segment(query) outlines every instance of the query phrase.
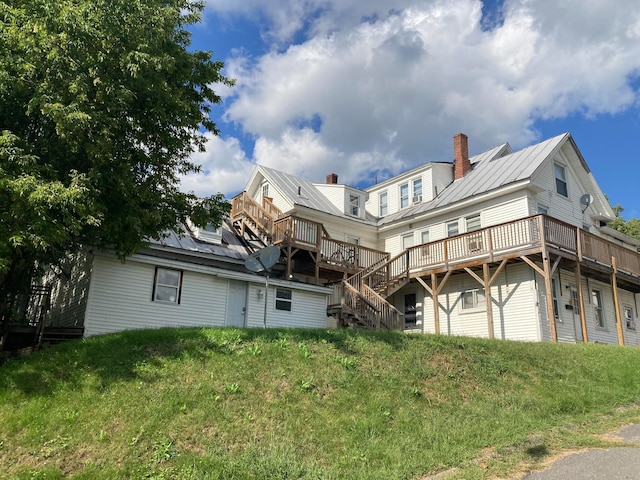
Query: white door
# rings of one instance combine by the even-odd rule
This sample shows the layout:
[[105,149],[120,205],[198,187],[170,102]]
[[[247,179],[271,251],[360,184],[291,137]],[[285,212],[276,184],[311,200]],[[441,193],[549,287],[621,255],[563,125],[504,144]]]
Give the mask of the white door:
[[227,312],[225,325],[231,327],[239,327],[241,328],[245,326],[247,292],[247,286],[246,282],[234,280],[229,280],[227,304]]

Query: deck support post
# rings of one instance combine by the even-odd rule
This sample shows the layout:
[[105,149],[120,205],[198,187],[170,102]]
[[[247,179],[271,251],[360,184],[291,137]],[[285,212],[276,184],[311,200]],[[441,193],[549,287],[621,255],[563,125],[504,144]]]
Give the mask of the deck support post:
[[488,334],[490,339],[494,339],[494,328],[492,308],[491,285],[491,280],[489,264],[485,263],[483,266],[484,287],[485,295],[486,308],[487,318]]
[[582,288],[581,279],[581,268],[580,261],[578,261],[575,268],[576,286],[578,294],[578,298],[579,304],[578,306],[579,310],[583,342],[588,344],[588,336],[586,320],[586,315],[584,307],[584,296]]
[[551,341],[557,344],[557,331],[555,318],[555,314],[553,306],[552,276],[552,269],[550,263],[549,253],[546,249],[542,251],[543,261],[543,267],[545,284],[547,315],[549,321]]
[[620,308],[618,291],[617,284],[617,262],[616,257],[612,256],[611,259],[612,270],[611,279],[611,283],[613,294],[616,324],[618,337],[618,341],[620,346],[624,346],[624,336],[622,326],[622,321]]
[[439,310],[438,293],[438,285],[437,274],[433,273],[431,275],[431,285],[433,304],[434,325],[435,333],[440,334]]

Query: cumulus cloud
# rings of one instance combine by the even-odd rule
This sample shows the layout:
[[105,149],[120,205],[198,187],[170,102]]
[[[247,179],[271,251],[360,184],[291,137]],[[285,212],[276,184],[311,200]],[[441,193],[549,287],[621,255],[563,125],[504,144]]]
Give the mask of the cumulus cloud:
[[242,190],[254,167],[254,163],[247,157],[240,144],[236,138],[223,139],[207,133],[206,151],[192,154],[191,160],[202,167],[201,172],[197,174],[191,174],[181,177],[181,187],[183,191],[193,192],[202,197],[223,193],[229,196]]
[[[598,0],[552,1],[505,0],[497,11],[487,12],[480,0],[435,1],[397,0],[282,0],[266,2],[262,0],[208,0],[208,13],[244,16],[262,21],[262,37],[274,47],[258,58],[238,55],[226,61],[228,74],[238,80],[223,119],[237,124],[256,140],[253,160],[320,182],[332,170],[348,183],[386,176],[431,160],[451,160],[451,136],[460,131],[469,134],[472,154],[508,140],[516,148],[536,140],[535,121],[579,113],[589,116],[617,113],[638,104],[637,78],[640,71],[640,5],[634,0],[623,0],[613,3]],[[224,142],[228,154],[245,169],[252,164],[231,141]],[[237,169],[227,174],[235,177]]]

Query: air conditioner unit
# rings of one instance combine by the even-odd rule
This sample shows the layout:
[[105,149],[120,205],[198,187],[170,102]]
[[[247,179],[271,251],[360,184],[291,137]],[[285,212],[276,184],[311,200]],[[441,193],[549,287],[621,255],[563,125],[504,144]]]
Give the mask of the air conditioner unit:
[[421,202],[422,200],[422,195],[414,195],[413,198],[413,203],[416,204]]
[[474,252],[482,250],[483,246],[482,247],[482,242],[478,240],[470,240],[468,244],[469,251]]

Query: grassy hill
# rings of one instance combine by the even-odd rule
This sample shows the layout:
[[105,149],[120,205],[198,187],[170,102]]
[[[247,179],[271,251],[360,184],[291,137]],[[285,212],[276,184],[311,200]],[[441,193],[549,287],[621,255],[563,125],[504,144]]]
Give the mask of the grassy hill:
[[122,333],[59,345],[24,359],[12,359],[0,368],[0,474],[3,478],[82,479],[118,478],[189,479],[396,479],[425,478],[446,470],[455,478],[507,478],[533,467],[561,449],[607,444],[597,434],[624,423],[640,420],[640,349],[629,346],[533,344],[442,336],[344,330],[317,331],[303,330],[168,329]]

